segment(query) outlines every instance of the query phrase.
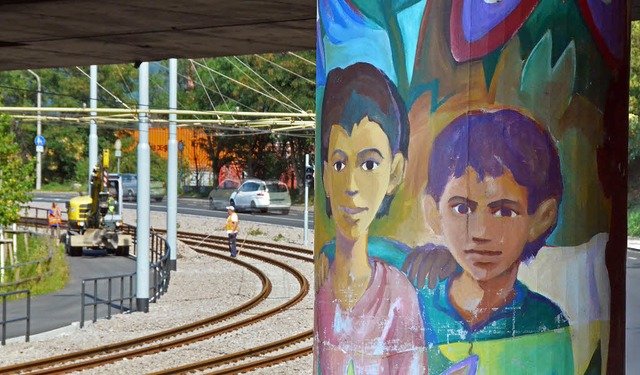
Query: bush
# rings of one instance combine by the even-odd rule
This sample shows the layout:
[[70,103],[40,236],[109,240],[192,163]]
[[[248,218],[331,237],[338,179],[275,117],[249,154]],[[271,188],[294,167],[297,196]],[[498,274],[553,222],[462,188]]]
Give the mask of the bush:
[[628,236],[635,237],[640,237],[640,206],[634,206],[628,210]]
[[640,160],[640,119],[637,115],[631,114],[629,116],[629,136],[628,140],[629,152],[629,164]]

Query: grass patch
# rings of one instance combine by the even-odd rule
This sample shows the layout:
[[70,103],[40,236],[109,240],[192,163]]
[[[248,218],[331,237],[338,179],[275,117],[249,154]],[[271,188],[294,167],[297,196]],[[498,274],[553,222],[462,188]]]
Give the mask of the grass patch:
[[[17,258],[19,262],[14,262],[17,267],[6,269],[4,283],[9,285],[0,288],[0,293],[4,293],[18,290],[29,289],[32,296],[50,293],[62,289],[67,283],[69,276],[69,267],[65,257],[64,247],[48,236],[28,236],[28,250],[23,236],[18,236],[18,245]],[[48,260],[50,247],[52,249],[51,258]],[[24,298],[26,295],[19,295],[15,298]],[[11,266],[10,262],[7,262],[6,266]],[[24,264],[32,262],[34,264]]]
[[273,241],[278,242],[286,239],[286,237],[279,233],[276,237],[273,238]]
[[247,233],[248,236],[259,236],[267,234],[267,233],[262,231],[258,228],[254,228],[252,227]]
[[640,205],[635,205],[628,209],[628,236],[635,237],[640,237]]
[[55,192],[75,192],[80,191],[84,192],[88,189],[86,184],[62,183],[52,182],[47,184],[43,184],[41,188],[42,191]]

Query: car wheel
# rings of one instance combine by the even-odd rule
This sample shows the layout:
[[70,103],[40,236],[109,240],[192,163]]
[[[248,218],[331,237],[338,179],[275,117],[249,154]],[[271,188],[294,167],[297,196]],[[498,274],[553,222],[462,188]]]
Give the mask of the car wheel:
[[215,211],[216,207],[214,200],[211,198],[209,198],[209,207],[210,209],[214,209]]
[[255,202],[256,201],[251,201],[250,208],[251,208],[251,212],[253,213],[257,212],[257,208]]
[[280,212],[284,215],[288,215],[290,211],[290,209],[284,209]]
[[158,197],[156,198],[155,199],[156,202],[161,202],[163,199],[163,197]]
[[127,193],[127,200],[131,202],[135,201],[135,193],[131,190],[130,189]]
[[234,207],[234,209],[237,213],[238,210],[238,207],[236,205],[234,200],[230,200],[230,205]]

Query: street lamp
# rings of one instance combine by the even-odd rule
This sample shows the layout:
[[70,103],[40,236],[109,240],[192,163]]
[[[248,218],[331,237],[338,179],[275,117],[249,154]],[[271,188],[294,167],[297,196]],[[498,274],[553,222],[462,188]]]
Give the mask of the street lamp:
[[115,142],[115,155],[117,159],[117,173],[119,176],[120,172],[120,160],[122,155],[121,148],[121,140],[119,139],[118,138]]
[[[37,115],[37,137],[41,136],[41,114],[40,110],[41,106],[41,81],[39,75],[29,69],[28,72],[35,76],[37,81],[37,106],[38,110]],[[36,151],[36,190],[41,190],[41,169],[42,155],[42,151],[38,148]]]

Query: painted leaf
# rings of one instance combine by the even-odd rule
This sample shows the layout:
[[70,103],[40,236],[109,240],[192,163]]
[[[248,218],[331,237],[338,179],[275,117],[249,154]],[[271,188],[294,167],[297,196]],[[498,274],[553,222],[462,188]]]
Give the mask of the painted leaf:
[[520,28],[538,4],[540,0],[453,0],[452,4],[450,24],[451,50],[456,61],[461,62],[480,58],[506,43]]
[[388,17],[392,16],[387,12],[390,12],[395,15],[408,8],[420,2],[420,0],[383,0],[379,1],[363,0],[348,0],[346,1],[356,8],[364,15],[373,21],[378,25],[384,28],[386,28]]

